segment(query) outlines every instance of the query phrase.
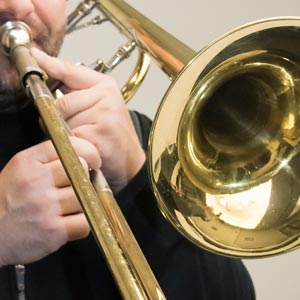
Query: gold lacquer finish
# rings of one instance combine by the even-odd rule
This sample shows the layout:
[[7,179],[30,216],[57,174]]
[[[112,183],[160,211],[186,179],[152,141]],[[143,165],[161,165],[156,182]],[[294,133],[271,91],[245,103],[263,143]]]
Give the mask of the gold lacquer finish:
[[300,165],[299,147],[300,135],[300,117],[299,112],[300,92],[299,88],[300,70],[300,18],[279,18],[260,21],[237,29],[225,35],[198,53],[180,73],[167,92],[155,118],[150,141],[150,171],[154,189],[160,208],[168,220],[182,233],[193,242],[211,251],[224,255],[244,257],[259,257],[282,253],[299,247],[300,225],[300,187],[299,183]]
[[99,9],[109,18],[111,22],[119,28],[123,34],[135,40],[139,48],[148,53],[168,76],[173,79],[179,72],[190,60],[196,53],[196,52],[165,31],[125,2],[122,0],[95,0]]

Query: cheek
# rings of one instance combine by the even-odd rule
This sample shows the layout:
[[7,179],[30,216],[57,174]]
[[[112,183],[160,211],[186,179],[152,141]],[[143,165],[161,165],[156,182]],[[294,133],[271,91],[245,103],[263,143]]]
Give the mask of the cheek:
[[59,31],[65,23],[66,19],[66,1],[64,0],[33,0],[35,7],[35,9],[40,18],[44,24],[54,32]]

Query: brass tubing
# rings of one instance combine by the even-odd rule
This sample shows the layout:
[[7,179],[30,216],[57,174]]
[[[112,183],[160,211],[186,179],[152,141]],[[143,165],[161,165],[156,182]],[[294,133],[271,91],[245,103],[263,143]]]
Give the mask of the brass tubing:
[[104,13],[105,13],[112,23],[120,29],[122,33],[136,40],[139,47],[149,54],[153,58],[163,71],[167,74],[170,79],[174,79],[188,62],[195,56],[196,52],[147,18],[132,7],[123,0],[96,0],[98,8]]
[[[48,133],[54,145],[75,192],[83,208],[90,225],[96,241],[101,248],[107,260],[109,266],[115,278],[124,299],[150,299],[164,299],[157,282],[136,241],[125,219],[119,209],[111,191],[108,186],[100,171],[92,171],[93,185],[87,176],[70,141],[64,122],[62,122],[51,97],[43,92],[46,87],[44,83],[37,75],[28,76],[27,83]],[[96,184],[96,191],[93,186]]]

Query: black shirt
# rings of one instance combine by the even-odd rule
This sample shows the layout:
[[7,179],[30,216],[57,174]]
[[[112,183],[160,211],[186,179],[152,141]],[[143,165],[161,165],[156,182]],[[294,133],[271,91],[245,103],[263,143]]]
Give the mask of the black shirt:
[[[195,246],[180,235],[162,216],[158,209],[147,178],[146,166],[144,166],[128,186],[116,196],[118,202],[150,265],[168,300],[251,300],[255,299],[253,287],[249,274],[240,260],[227,258],[212,254]],[[92,236],[90,236],[82,240],[68,243],[58,251],[37,262],[26,265],[25,280],[26,300],[99,300],[120,300],[121,298],[103,257]],[[43,135],[37,124],[38,117],[33,107],[29,107],[21,113],[0,115],[0,164],[2,168],[15,153],[36,143],[42,139]],[[16,276],[14,266],[0,267],[0,300],[17,300]],[[143,138],[142,145],[146,148],[148,136],[151,124],[149,119],[142,115],[138,114]]]

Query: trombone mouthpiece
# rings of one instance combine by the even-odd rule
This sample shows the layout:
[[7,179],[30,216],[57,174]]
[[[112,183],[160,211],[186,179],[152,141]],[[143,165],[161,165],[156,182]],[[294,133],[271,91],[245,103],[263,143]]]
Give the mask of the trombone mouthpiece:
[[20,21],[9,21],[5,23],[0,27],[0,38],[2,51],[6,54],[9,55],[14,48],[19,45],[29,46],[31,39],[31,30],[28,25]]
[[11,60],[15,63],[20,79],[22,85],[25,89],[27,85],[27,79],[33,74],[38,75],[42,79],[44,79],[44,72],[39,67],[35,59],[32,55],[30,51],[31,33],[31,29],[25,23],[18,21],[10,21],[3,24],[0,28],[0,38],[2,50],[6,55],[10,56]]

